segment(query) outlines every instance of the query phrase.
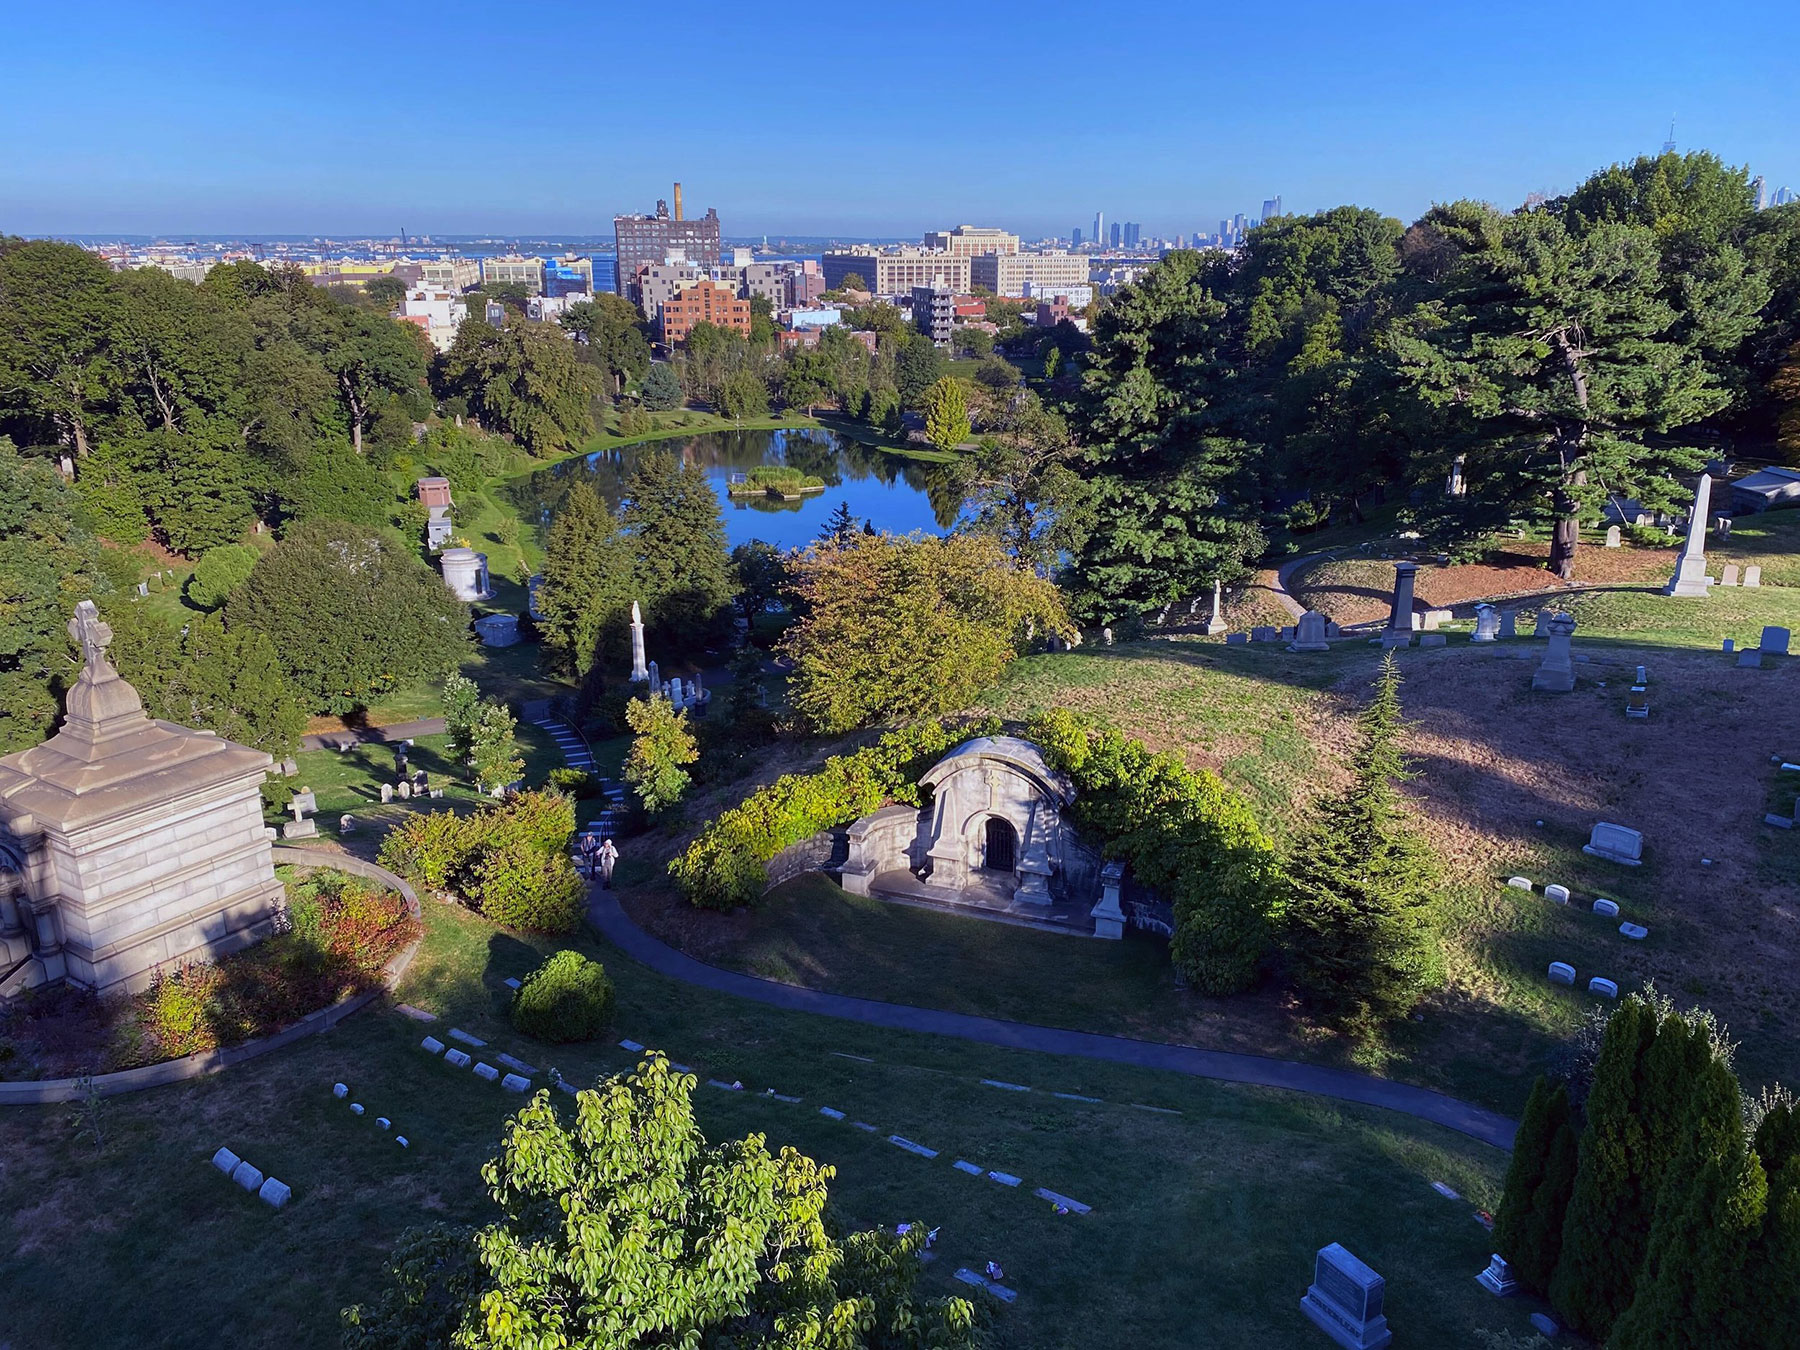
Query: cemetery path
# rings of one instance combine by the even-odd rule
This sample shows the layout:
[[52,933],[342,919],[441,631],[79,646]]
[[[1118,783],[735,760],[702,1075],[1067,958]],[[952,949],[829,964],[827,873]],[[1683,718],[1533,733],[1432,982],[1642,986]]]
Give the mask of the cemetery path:
[[303,736],[300,743],[301,750],[334,749],[343,744],[393,742],[441,734],[447,729],[443,718],[431,718],[382,726],[353,728]]
[[668,946],[635,926],[612,893],[597,889],[591,894],[589,914],[602,934],[634,960],[677,981],[772,1006],[898,1030],[946,1036],[996,1046],[1072,1056],[1176,1072],[1214,1080],[1302,1092],[1390,1110],[1447,1127],[1500,1149],[1510,1149],[1517,1124],[1502,1115],[1430,1090],[1341,1069],[1234,1052],[1219,1051],[1033,1025],[833,994],[769,981],[708,965]]
[[1288,588],[1290,580],[1295,574],[1316,563],[1334,558],[1335,554],[1329,551],[1305,555],[1289,560],[1276,569],[1272,594],[1296,619],[1306,611],[1305,607],[1293,597]]

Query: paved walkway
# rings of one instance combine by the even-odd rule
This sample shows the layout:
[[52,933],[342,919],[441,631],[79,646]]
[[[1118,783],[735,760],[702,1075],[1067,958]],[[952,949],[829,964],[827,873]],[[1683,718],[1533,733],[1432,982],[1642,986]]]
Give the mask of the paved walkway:
[[300,743],[301,750],[335,749],[347,744],[394,742],[441,734],[447,729],[443,718],[431,718],[382,726],[348,728],[338,731],[302,736]]
[[624,913],[613,893],[596,890],[591,896],[590,916],[606,938],[635,960],[674,980],[772,1006],[898,1030],[948,1036],[989,1045],[1074,1056],[1181,1073],[1215,1080],[1298,1091],[1392,1110],[1453,1129],[1498,1148],[1510,1149],[1517,1124],[1506,1117],[1429,1090],[1331,1067],[1038,1026],[831,994],[768,981],[706,965],[670,947],[638,928]]

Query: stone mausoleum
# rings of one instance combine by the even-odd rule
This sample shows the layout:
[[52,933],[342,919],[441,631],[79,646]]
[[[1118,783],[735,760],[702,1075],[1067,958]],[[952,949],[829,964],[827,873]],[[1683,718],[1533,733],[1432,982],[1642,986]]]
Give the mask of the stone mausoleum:
[[972,908],[986,913],[1111,937],[1120,935],[1119,873],[1111,867],[1103,879],[1100,857],[1079,839],[1064,814],[1076,794],[1066,778],[1049,767],[1037,746],[1016,737],[975,738],[954,748],[920,779],[931,795],[928,807],[889,806],[855,822],[848,829],[848,855],[841,872],[843,888],[857,894]]
[[264,826],[260,786],[273,760],[263,752],[146,715],[138,692],[118,675],[104,653],[112,635],[91,602],[81,602],[69,630],[83,649],[84,669],[68,694],[65,723],[55,736],[36,746],[0,759],[0,997],[61,980],[89,989],[135,991],[148,985],[156,968],[237,950],[273,931],[283,894],[272,868],[271,831]]

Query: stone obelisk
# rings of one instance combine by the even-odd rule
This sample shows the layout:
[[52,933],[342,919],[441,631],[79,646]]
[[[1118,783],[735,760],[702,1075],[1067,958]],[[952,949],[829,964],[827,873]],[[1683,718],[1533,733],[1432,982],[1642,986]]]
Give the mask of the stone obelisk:
[[632,651],[632,666],[630,681],[635,683],[648,681],[651,677],[646,664],[646,654],[644,629],[638,602],[634,601],[632,605],[630,627]]
[[1662,593],[1672,596],[1705,597],[1709,595],[1704,542],[1709,511],[1712,480],[1708,474],[1702,473],[1699,479],[1685,543],[1679,555],[1674,573]]

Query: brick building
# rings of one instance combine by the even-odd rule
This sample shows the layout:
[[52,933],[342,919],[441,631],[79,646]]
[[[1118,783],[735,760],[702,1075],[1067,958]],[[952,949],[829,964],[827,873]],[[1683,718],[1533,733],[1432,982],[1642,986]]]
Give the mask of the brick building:
[[748,336],[751,330],[751,308],[748,300],[739,298],[732,288],[712,281],[700,281],[681,290],[660,306],[660,319],[663,341],[671,347],[685,341],[695,324],[707,322]]

